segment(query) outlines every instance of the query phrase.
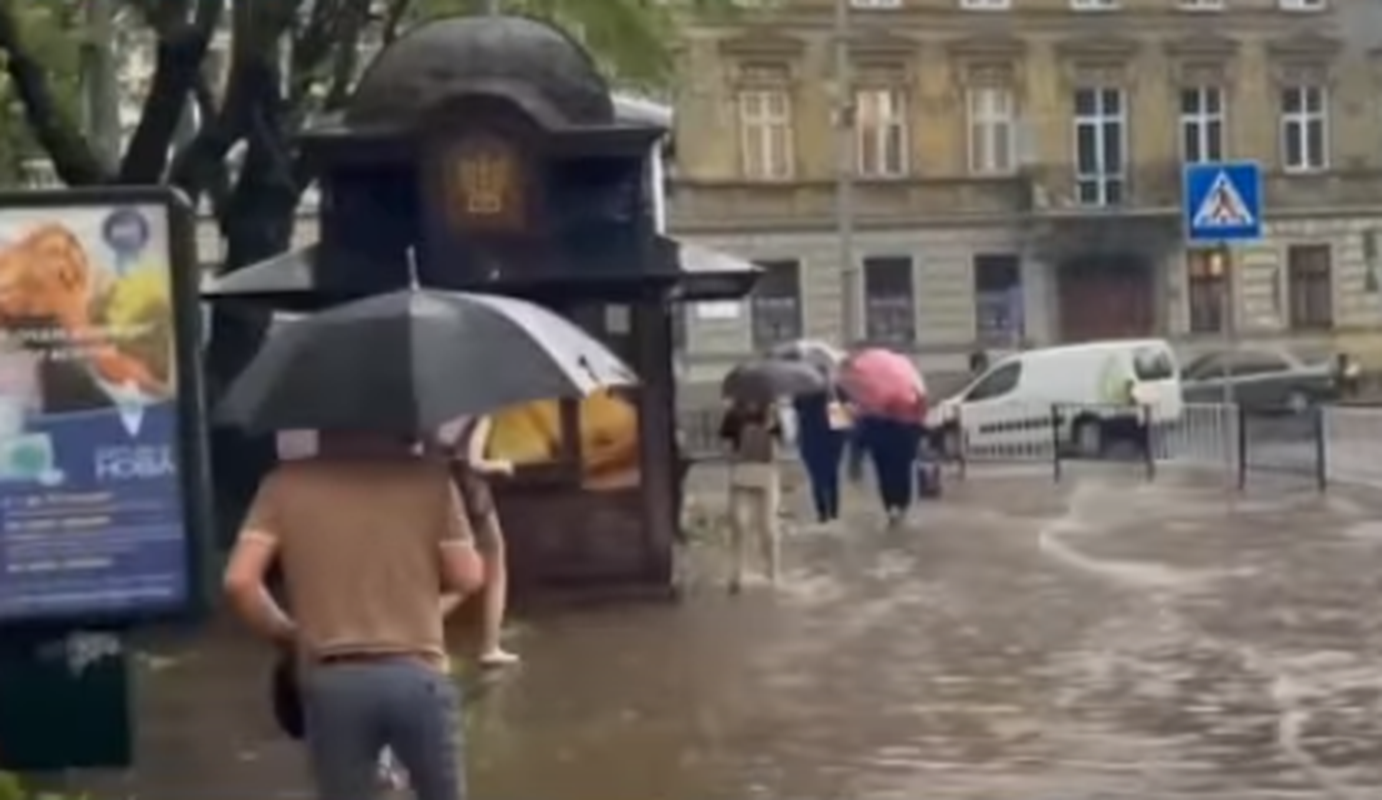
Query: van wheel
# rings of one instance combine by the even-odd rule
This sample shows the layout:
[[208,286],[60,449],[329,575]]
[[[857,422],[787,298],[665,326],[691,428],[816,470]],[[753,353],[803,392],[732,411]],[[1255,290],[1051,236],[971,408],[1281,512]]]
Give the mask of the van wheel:
[[1082,457],[1096,458],[1102,455],[1104,445],[1102,427],[1098,419],[1085,417],[1075,421],[1072,430],[1072,439],[1077,454]]

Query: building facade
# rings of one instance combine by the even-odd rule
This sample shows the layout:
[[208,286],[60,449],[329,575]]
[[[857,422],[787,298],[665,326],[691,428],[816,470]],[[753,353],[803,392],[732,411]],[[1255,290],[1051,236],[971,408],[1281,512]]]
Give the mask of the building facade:
[[[1382,328],[1382,112],[1382,57],[1342,0],[850,0],[847,85],[838,91],[834,0],[781,0],[770,7],[750,7],[727,23],[692,25],[681,47],[671,231],[751,259],[767,270],[753,298],[743,303],[690,307],[684,318],[685,360],[691,373],[718,374],[725,364],[783,339],[807,336],[885,344],[915,353],[932,371],[962,370],[971,351],[1132,335],[1166,335],[1187,347],[1229,339],[1347,339]],[[1266,238],[1223,254],[1186,247],[1181,198],[1186,163],[1255,160],[1264,171]],[[837,196],[842,169],[853,183],[851,264],[843,263]]]

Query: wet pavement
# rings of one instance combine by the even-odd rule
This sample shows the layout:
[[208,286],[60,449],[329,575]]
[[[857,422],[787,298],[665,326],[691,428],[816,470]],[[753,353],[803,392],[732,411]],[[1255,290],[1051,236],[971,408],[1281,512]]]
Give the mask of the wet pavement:
[[[698,545],[691,558],[689,594],[681,605],[570,612],[526,624],[515,641],[526,662],[507,676],[474,687],[471,720],[473,796],[479,800],[704,800],[708,798],[1128,800],[1362,800],[1382,793],[1382,520],[1382,493],[1317,495],[1301,482],[1259,483],[1246,496],[1225,491],[1220,477],[1166,472],[1149,485],[1135,468],[1072,469],[1059,487],[1041,469],[977,470],[942,501],[923,506],[904,530],[885,530],[864,497],[851,497],[849,523],[835,530],[796,525],[787,540],[787,574],[778,592],[759,586],[729,597],[718,582],[714,547]],[[267,667],[261,650],[222,634],[150,659],[143,684],[142,766],[136,774],[84,783],[110,796],[266,798],[304,796],[298,749],[274,736],[262,696]],[[697,477],[707,488],[724,485],[708,468]],[[700,501],[713,516],[713,493]]]

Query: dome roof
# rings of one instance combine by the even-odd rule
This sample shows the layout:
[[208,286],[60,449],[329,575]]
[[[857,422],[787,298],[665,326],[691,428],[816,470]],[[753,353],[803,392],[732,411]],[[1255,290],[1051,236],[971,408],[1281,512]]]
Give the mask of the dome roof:
[[602,125],[614,122],[614,109],[608,86],[587,52],[562,30],[544,22],[517,16],[471,16],[446,18],[428,22],[412,30],[380,52],[366,70],[344,112],[348,126],[408,126],[448,98],[465,93],[506,94],[519,102],[528,112],[573,125]]

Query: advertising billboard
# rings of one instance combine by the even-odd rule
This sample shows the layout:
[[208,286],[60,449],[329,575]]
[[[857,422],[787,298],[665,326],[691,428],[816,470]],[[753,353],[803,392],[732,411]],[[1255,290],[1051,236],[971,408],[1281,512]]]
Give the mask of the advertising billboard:
[[201,549],[208,517],[195,295],[190,295],[190,219],[171,193],[143,190],[0,195],[0,624],[115,624],[183,614],[201,605]]

